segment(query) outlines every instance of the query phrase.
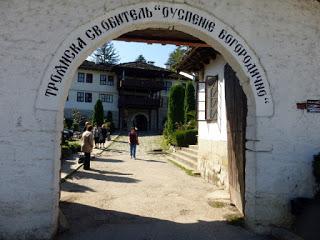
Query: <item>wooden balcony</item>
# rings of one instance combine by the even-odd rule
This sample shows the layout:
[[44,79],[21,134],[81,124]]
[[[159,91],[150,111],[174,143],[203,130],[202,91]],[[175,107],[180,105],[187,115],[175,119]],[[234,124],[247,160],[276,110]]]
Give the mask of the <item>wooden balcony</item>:
[[160,91],[164,89],[164,82],[159,80],[151,80],[153,79],[146,80],[128,79],[124,80],[120,80],[119,83],[119,89],[130,90],[149,91]]
[[121,108],[149,108],[147,109],[155,108],[159,108],[161,105],[161,99],[160,97],[150,98],[152,97],[140,96],[125,95],[121,95],[119,96],[118,107]]

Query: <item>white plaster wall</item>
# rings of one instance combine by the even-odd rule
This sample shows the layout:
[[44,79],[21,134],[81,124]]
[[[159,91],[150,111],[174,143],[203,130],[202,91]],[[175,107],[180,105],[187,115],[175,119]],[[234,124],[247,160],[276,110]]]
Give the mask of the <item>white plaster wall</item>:
[[226,62],[220,54],[215,60],[211,60],[209,64],[205,65],[204,72],[204,81],[207,76],[214,76],[218,75],[218,96],[219,94],[218,102],[218,117],[216,122],[204,121],[198,121],[198,138],[201,139],[216,141],[227,141],[227,135],[226,112],[225,91],[224,68]]
[[[311,196],[312,192],[311,162],[313,154],[318,153],[320,139],[319,114],[311,114],[296,109],[295,104],[306,99],[319,99],[320,25],[320,4],[314,0],[305,1],[297,0],[236,0],[232,1],[216,0],[173,0],[169,2],[185,3],[208,12],[220,19],[243,38],[259,58],[268,78],[275,106],[273,116],[257,118],[252,115],[248,115],[248,146],[252,151],[246,153],[247,159],[246,174],[246,197],[247,203],[246,214],[251,226],[267,226],[271,223],[276,224],[286,224],[290,218],[288,209],[290,198],[298,196]],[[2,130],[0,134],[0,184],[0,238],[9,239],[49,239],[57,227],[57,212],[59,193],[59,135],[62,128],[62,111],[36,109],[35,104],[41,82],[53,55],[68,35],[78,27],[114,8],[140,2],[149,2],[142,0],[91,0],[90,4],[83,0],[57,1],[53,0],[35,1],[0,1],[0,102]],[[250,95],[248,83],[242,82],[246,94]],[[255,109],[255,103],[249,98],[249,109]],[[227,61],[234,64],[234,60],[228,56]]]
[[[74,75],[71,87],[69,91],[68,100],[65,104],[65,109],[77,109],[82,110],[93,111],[95,103],[99,98],[99,94],[111,94],[113,97],[113,102],[111,103],[103,102],[104,111],[118,111],[118,100],[117,79],[115,73],[109,72],[99,71],[95,71],[79,69]],[[92,93],[92,103],[84,102],[77,102],[77,92],[79,91],[84,92],[88,92]],[[114,76],[114,86],[104,85],[100,85],[100,74],[104,74]],[[93,82],[91,83],[82,82],[78,82],[78,72],[85,73],[93,73]]]

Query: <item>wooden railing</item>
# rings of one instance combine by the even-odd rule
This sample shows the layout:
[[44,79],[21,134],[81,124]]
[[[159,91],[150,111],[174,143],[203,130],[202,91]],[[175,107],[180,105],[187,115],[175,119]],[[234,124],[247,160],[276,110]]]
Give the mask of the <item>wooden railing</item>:
[[143,80],[131,79],[127,79],[125,80],[121,80],[119,86],[119,88],[126,89],[134,89],[143,90],[160,91],[164,89],[164,83],[163,81],[155,80]]
[[159,108],[161,104],[161,98],[159,97],[154,97],[154,98],[143,96],[121,95],[119,97],[118,106],[121,107],[127,107],[146,108]]

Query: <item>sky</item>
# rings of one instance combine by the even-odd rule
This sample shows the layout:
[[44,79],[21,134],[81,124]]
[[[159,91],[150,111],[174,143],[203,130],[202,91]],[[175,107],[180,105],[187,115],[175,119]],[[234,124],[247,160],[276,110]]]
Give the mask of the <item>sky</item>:
[[167,62],[169,55],[176,47],[175,45],[148,44],[144,43],[127,42],[121,41],[112,41],[113,44],[120,57],[120,63],[126,62],[130,62],[135,61],[137,57],[141,54],[145,57],[147,61],[154,61],[156,66],[163,67],[165,68],[165,63]]

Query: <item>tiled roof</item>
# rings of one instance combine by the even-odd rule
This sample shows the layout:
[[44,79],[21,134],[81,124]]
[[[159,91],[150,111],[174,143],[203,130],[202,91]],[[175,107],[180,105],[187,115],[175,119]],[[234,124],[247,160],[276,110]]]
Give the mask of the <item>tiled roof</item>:
[[96,64],[96,63],[91,61],[85,60],[79,67],[79,69],[91,70],[106,71],[112,71],[112,68],[116,65],[112,64]]
[[91,61],[85,60],[79,67],[79,69],[89,70],[104,71],[108,71],[110,72],[123,69],[132,69],[132,70],[136,69],[141,71],[142,70],[155,72],[160,73],[162,73],[167,77],[172,79],[189,80],[189,79],[182,75],[170,70],[160,67],[154,65],[150,63],[142,62],[130,62],[118,64],[117,65],[111,64],[95,64],[97,63]]
[[170,70],[156,66],[150,63],[145,62],[141,62],[138,61],[134,62],[130,62],[119,64],[115,67],[122,68],[127,68],[142,69],[156,71],[169,72],[167,73],[171,72]]

